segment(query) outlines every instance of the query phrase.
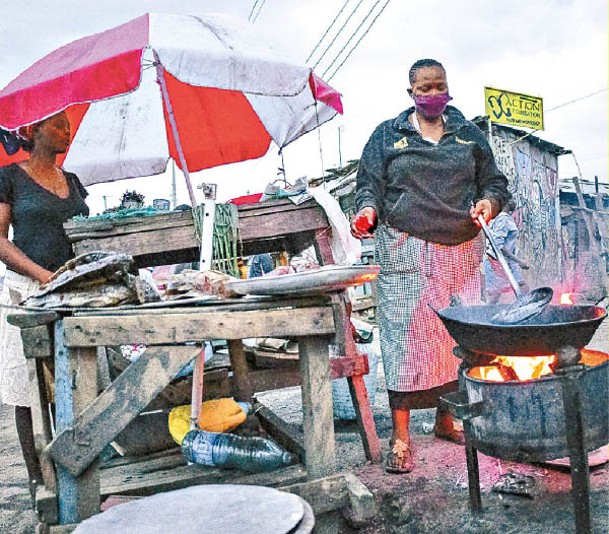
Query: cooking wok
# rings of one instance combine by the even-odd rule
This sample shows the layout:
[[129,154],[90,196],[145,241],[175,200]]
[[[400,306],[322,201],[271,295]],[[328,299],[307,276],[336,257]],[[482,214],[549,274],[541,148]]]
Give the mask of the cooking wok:
[[462,347],[476,353],[498,355],[523,356],[548,355],[556,353],[560,347],[569,346],[581,348],[587,345],[602,321],[607,317],[607,311],[603,308],[590,305],[550,305],[537,316],[519,324],[495,324],[490,319],[507,305],[482,305],[480,306],[454,306],[435,311],[454,340]]

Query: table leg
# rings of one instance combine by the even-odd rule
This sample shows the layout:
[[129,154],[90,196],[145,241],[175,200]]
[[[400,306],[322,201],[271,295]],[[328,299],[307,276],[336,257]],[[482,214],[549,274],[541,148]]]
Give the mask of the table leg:
[[[58,434],[73,426],[75,412],[80,413],[97,395],[97,357],[95,348],[67,350],[64,343],[64,326],[62,320],[58,320],[54,325],[55,361],[56,430]],[[57,464],[58,507],[60,524],[74,524],[99,511],[99,471],[97,462],[94,462],[80,477],[72,476],[64,466]]]
[[382,455],[380,441],[377,434],[375,424],[368,394],[364,381],[363,375],[354,375],[347,378],[351,397],[366,458],[374,463],[381,463]]
[[201,405],[203,396],[204,382],[205,347],[205,343],[204,343],[200,354],[195,358],[194,363],[193,378],[192,382],[191,401],[190,430],[199,430],[199,420],[201,409]]
[[[75,359],[76,367],[74,376],[73,389],[74,412],[78,417],[98,396],[98,372],[97,351],[95,347],[70,349],[70,359]],[[78,516],[81,521],[95,514],[100,512],[100,483],[99,460],[95,460],[76,480],[78,491],[77,496]]]
[[[366,458],[374,463],[381,463],[381,446],[377,433],[368,395],[362,374],[347,377],[351,397]],[[336,328],[336,341],[339,352],[348,356],[353,356],[357,354],[357,348],[352,334],[350,321],[351,305],[345,292],[332,295]]]
[[300,356],[299,361],[301,377],[305,462],[309,479],[313,479],[327,476],[335,473],[336,465],[335,435],[334,433],[331,386],[329,371],[329,352],[328,347],[331,339],[326,336],[305,336],[298,339]]
[[43,480],[38,482],[42,482],[47,490],[51,492],[56,492],[56,477],[54,465],[45,450],[46,446],[50,443],[52,436],[49,412],[49,404],[46,391],[46,386],[42,366],[44,362],[40,359],[33,359],[31,358],[27,360],[30,390],[32,421],[35,448],[39,459]]
[[234,396],[235,400],[240,401],[251,402],[253,395],[252,387],[248,377],[249,371],[242,340],[238,339],[236,340],[228,340],[229,355],[232,369],[234,376],[234,381],[235,387]]

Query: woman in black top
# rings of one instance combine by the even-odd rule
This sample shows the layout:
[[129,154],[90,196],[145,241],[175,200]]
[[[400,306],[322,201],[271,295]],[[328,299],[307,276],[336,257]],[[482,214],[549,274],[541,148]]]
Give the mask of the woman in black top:
[[[70,124],[66,114],[62,112],[35,124],[21,128],[18,132],[22,148],[31,154],[28,160],[0,168],[0,260],[7,266],[2,293],[2,304],[16,304],[40,284],[46,282],[54,271],[72,257],[72,251],[62,224],[75,215],[87,215],[89,211],[84,201],[87,193],[75,175],[64,171],[56,162],[57,155],[65,153],[70,143]],[[15,406],[16,426],[32,489],[42,478],[33,442],[27,369],[18,329],[7,324],[5,307],[0,322],[0,402]],[[8,240],[11,225],[13,232],[12,241]]]

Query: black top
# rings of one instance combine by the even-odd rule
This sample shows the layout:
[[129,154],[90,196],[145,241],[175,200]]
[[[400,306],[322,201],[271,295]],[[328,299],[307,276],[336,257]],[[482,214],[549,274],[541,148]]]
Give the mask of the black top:
[[415,111],[412,107],[394,119],[386,121],[377,127],[364,149],[358,168],[356,202],[358,210],[368,206],[374,207],[379,215],[380,220],[391,226],[421,239],[447,245],[456,245],[472,239],[480,232],[472,221],[469,213],[472,203],[484,198],[490,200],[496,214],[507,200],[507,180],[497,167],[484,133],[474,124],[466,120],[456,108],[448,106],[445,113],[446,118],[445,133],[437,144],[425,140],[407,119]]
[[0,202],[11,205],[11,224],[13,228],[13,243],[30,259],[47,270],[55,271],[74,255],[63,226],[64,222],[77,215],[89,215],[89,209],[83,200],[88,194],[75,174],[63,171],[69,187],[69,196],[64,199],[52,193],[37,183],[17,163],[0,168]]

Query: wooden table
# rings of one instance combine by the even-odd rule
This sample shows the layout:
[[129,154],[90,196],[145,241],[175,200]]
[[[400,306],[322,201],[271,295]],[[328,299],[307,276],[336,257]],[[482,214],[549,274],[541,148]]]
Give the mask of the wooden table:
[[[327,477],[335,472],[335,443],[330,379],[347,376],[366,455],[373,461],[380,461],[380,448],[362,375],[367,373],[367,357],[355,354],[350,336],[345,337],[347,313],[341,294],[330,295],[277,300],[261,299],[234,299],[207,306],[147,309],[80,311],[68,315],[46,312],[11,316],[10,321],[21,328],[31,379],[33,403],[32,408],[36,447],[42,464],[45,487],[39,498],[39,513],[47,523],[75,523],[99,511],[101,497],[109,492],[144,495],[197,483],[217,481],[230,476],[217,469],[183,465],[183,461],[173,459],[167,464],[155,457],[155,468],[133,481],[133,474],[108,482],[112,475],[100,476],[99,454],[171,381],[186,364],[201,351],[200,342],[211,339],[225,339],[234,344],[231,353],[234,389],[244,395],[276,387],[302,384],[303,432],[285,426],[268,410],[261,409],[259,413],[269,429],[274,428],[279,441],[301,455],[305,466],[293,466],[263,475],[239,475],[233,483],[243,483],[243,479],[266,485],[275,485]],[[249,373],[245,365],[241,339],[254,337],[289,337],[298,340],[300,350],[299,371]],[[143,342],[148,346],[146,353],[130,366],[108,387],[98,394],[97,347]],[[52,437],[41,367],[42,360],[52,356],[55,363],[56,435]],[[159,471],[159,460],[162,469],[179,468],[179,473],[159,479],[147,475]],[[343,357],[329,359],[329,343],[335,343],[344,350]]]
[[[162,213],[148,217],[137,217],[112,220],[68,221],[64,226],[76,255],[97,250],[116,250],[132,255],[138,267],[156,266],[199,261],[199,244],[195,235],[192,211]],[[328,242],[330,227],[324,210],[312,199],[298,205],[285,198],[257,203],[237,206],[240,241],[240,252],[243,257],[261,253],[287,251],[292,256],[311,246],[315,246],[322,263],[333,263]]]

